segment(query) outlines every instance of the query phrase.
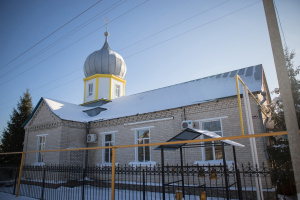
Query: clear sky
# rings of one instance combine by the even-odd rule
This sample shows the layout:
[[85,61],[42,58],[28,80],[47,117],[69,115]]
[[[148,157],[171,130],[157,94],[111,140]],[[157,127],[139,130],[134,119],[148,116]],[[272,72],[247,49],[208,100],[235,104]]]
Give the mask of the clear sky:
[[[160,0],[103,0],[83,14],[38,44],[36,44],[44,38],[98,1],[94,0],[85,1],[79,0],[21,0],[0,0],[0,85],[1,89],[0,110],[0,127],[1,133],[22,93],[28,88],[33,98],[34,107],[41,97],[45,97],[78,104],[83,103],[83,64],[88,55],[101,48],[104,42],[105,23],[102,19],[107,18],[111,20],[109,43],[111,49],[122,55],[127,65],[126,88],[126,95],[129,95],[216,74],[259,64],[263,64],[270,91],[278,86],[267,26],[262,1],[252,0]],[[296,51],[295,65],[300,65],[300,0],[275,0],[287,45]],[[22,55],[21,54],[35,44],[37,45]]]

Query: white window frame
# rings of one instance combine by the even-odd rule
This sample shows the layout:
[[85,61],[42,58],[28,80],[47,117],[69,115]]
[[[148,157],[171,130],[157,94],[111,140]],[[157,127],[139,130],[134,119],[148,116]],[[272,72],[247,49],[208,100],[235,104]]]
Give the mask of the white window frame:
[[93,94],[93,83],[89,83],[91,84],[88,84],[88,96],[92,96]]
[[[46,135],[37,135],[37,151],[40,151],[45,150],[46,139]],[[44,159],[45,153],[43,152],[37,152],[36,155],[36,163],[44,163]],[[42,144],[41,142],[41,138],[44,138],[44,142]],[[39,159],[41,155],[41,160],[39,160]]]
[[115,97],[120,97],[121,95],[121,86],[119,84],[115,84]]
[[[134,140],[135,138],[135,144],[138,144],[138,131],[145,130],[147,130],[148,128],[149,134],[149,138],[146,139],[149,139],[149,143],[151,143],[151,130],[150,132],[151,127],[144,127],[140,128],[134,129],[135,133],[134,136],[135,136]],[[149,161],[145,161],[145,153],[144,152],[144,158],[143,161],[139,161],[138,158],[138,147],[135,147],[135,163],[146,163],[151,162],[151,150],[149,145]],[[143,153],[144,151],[145,152],[145,147],[143,147]],[[144,139],[142,140],[144,141]],[[144,144],[144,142],[142,143]]]
[[[219,121],[220,121],[220,124],[221,130],[216,132],[221,132],[221,137],[223,137],[223,131],[222,122],[222,118],[210,118],[212,119],[203,120],[199,120],[199,126],[200,130],[204,130],[203,126],[202,128],[202,123],[208,122]],[[213,158],[213,160],[206,160],[205,147],[201,147],[202,157],[202,161],[216,161],[215,154],[215,148],[216,147],[212,146]],[[204,136],[202,135],[201,134],[200,139],[204,139]],[[214,143],[213,140],[212,143]],[[203,142],[202,144],[204,144]]]
[[[116,145],[115,144],[115,135],[116,131],[113,132],[107,132],[101,133],[102,137],[102,146],[105,147],[105,142],[106,144],[105,137],[107,135],[112,135],[113,140],[110,142],[114,144],[112,146]],[[105,152],[107,149],[103,149],[102,152],[102,163],[105,164],[111,164],[111,158],[110,156],[109,159],[110,162],[106,162],[105,159]],[[112,149],[110,148],[108,149],[109,151],[109,156],[111,153]]]

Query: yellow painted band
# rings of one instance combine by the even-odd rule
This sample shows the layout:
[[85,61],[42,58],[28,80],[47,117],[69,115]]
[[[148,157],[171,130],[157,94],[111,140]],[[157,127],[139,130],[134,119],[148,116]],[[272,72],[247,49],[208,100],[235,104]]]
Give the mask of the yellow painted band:
[[125,96],[125,87],[126,83],[127,82],[123,83],[123,96]]
[[[239,113],[240,117],[241,131],[242,135],[244,135],[244,129],[243,122],[242,111],[241,102],[239,86],[239,80],[244,86],[246,85],[241,78],[237,75],[235,76],[236,80],[237,93],[238,99]],[[259,105],[263,114],[266,116],[268,116],[265,110],[256,98],[252,92],[248,89],[247,89],[250,94],[251,94],[252,98],[256,101],[257,105]]]
[[240,96],[239,83],[239,77],[240,76],[236,75],[236,81],[237,95],[238,99],[239,113],[240,118],[241,132],[242,136],[244,136],[244,129],[243,122],[242,111],[241,100]]
[[86,89],[86,82],[84,80],[84,97],[83,102],[85,103]]
[[115,197],[115,154],[116,148],[112,148],[112,170],[111,185],[111,200],[115,200],[114,195]]
[[105,78],[112,78],[123,83],[126,83],[126,80],[123,79],[114,75],[110,74],[95,74],[93,75],[85,78],[82,80],[87,81],[98,77]]
[[112,78],[110,78],[109,81],[109,100],[113,99],[112,98]]
[[102,98],[103,99],[99,99],[85,103],[79,105],[82,106],[87,105],[91,103],[97,102],[102,100],[106,101],[111,102],[110,100]]
[[96,77],[96,86],[95,91],[96,89],[95,94],[95,100],[99,99],[98,98],[99,82],[99,77]]

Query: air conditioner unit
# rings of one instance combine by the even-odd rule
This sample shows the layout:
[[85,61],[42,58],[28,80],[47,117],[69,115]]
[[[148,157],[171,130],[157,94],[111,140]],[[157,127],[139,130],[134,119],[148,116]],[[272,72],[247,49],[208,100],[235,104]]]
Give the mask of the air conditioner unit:
[[88,134],[87,137],[87,143],[96,143],[97,141],[97,135],[95,134]]
[[195,125],[193,121],[189,120],[185,121],[182,121],[181,126],[182,129],[191,128],[195,128]]

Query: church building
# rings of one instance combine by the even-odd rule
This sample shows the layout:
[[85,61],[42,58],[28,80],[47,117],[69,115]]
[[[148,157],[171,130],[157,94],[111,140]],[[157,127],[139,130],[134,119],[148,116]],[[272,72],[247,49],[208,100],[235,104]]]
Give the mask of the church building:
[[[89,55],[84,64],[84,92],[83,103],[79,105],[42,97],[36,106],[31,116],[24,125],[25,130],[24,151],[31,151],[65,149],[88,147],[113,146],[165,142],[179,133],[186,127],[211,131],[223,137],[242,135],[239,117],[239,111],[236,88],[235,75],[239,75],[261,104],[271,104],[269,92],[263,68],[261,64],[194,80],[127,96],[125,94],[127,68],[122,56],[110,49],[108,42],[109,33],[105,32],[106,39],[102,48]],[[99,166],[111,165],[111,149],[88,151],[87,160],[84,151],[69,151],[38,153],[30,153],[25,155],[25,164],[38,165],[63,164],[68,165],[77,165],[86,162],[90,165]],[[134,166],[140,165],[144,166],[160,164],[160,151],[156,151],[154,146],[147,147],[116,149],[116,163]],[[225,147],[225,155],[223,155],[219,146],[206,146],[190,149],[184,149],[184,164],[218,164],[226,156],[226,161],[233,161],[232,148]],[[266,129],[265,125],[268,120],[261,112],[260,108],[254,100],[250,100],[253,123],[255,134],[264,133]],[[237,142],[246,146],[237,150],[237,163],[247,163],[252,161],[249,139],[238,139]],[[265,138],[256,138],[256,144],[259,163],[267,161]],[[168,150],[165,154],[165,163],[176,164],[180,162],[178,154]]]

